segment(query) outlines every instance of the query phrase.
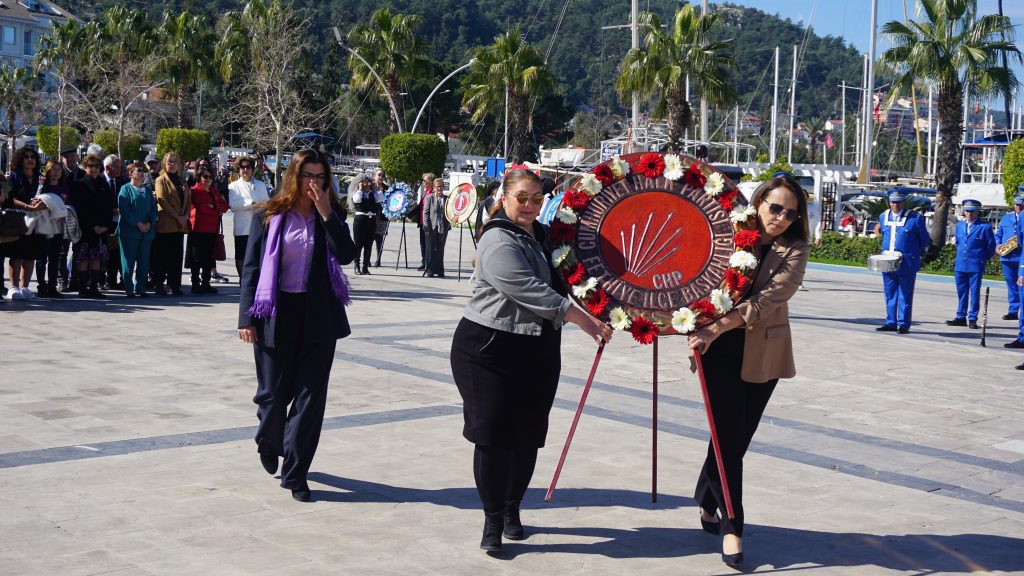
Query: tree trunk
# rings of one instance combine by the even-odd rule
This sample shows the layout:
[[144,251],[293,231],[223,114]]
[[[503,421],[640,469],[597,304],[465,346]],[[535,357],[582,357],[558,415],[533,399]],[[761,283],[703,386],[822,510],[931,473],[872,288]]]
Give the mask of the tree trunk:
[[178,87],[177,94],[175,101],[177,110],[177,128],[185,128],[186,122],[184,100],[184,87]]
[[529,125],[529,112],[527,99],[523,96],[509,90],[509,161],[516,163],[522,163],[526,161],[536,159],[530,142]]
[[932,248],[935,254],[946,242],[946,228],[953,189],[960,180],[962,163],[961,141],[963,117],[963,85],[958,81],[949,85],[940,86],[937,102],[939,116],[943,120],[939,131],[943,142],[939,145],[936,172],[937,192],[931,232],[931,240]]
[[674,87],[669,90],[666,98],[667,102],[668,136],[668,150],[676,154],[683,153],[685,144],[684,137],[685,132],[692,123],[692,109],[686,99],[684,89]]

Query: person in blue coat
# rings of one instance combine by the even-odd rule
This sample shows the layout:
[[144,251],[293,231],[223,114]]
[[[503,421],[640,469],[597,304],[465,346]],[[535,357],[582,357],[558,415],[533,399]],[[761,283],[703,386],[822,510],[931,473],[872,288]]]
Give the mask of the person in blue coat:
[[905,197],[901,190],[892,190],[888,197],[890,209],[882,213],[875,228],[875,234],[881,234],[883,252],[902,254],[901,268],[894,272],[883,273],[884,290],[886,305],[886,323],[875,330],[885,332],[908,333],[912,317],[913,295],[917,272],[920,268],[922,254],[931,242],[924,219],[920,214],[905,209]]
[[1013,212],[1007,214],[1002,217],[995,233],[995,239],[997,246],[1006,243],[1016,236],[1018,243],[1018,248],[999,257],[1008,293],[1008,313],[1002,316],[1002,320],[1019,320],[1019,312],[1021,301],[1020,289],[1017,285],[1021,255],[1021,235],[1024,230],[1024,192],[1024,186],[1018,186],[1019,193],[1014,196],[1013,207]]
[[[1024,314],[1019,314],[1018,321],[1018,336],[1012,341],[1003,345],[1007,348],[1024,348]],[[1018,268],[1016,280],[1016,285],[1018,292],[1018,302],[1021,302],[1024,297],[1024,258],[1021,258]],[[1024,203],[1024,185],[1017,187],[1019,193],[1014,200],[1016,214],[1021,214],[1021,209],[1019,203]],[[1018,236],[1018,243],[1024,247],[1024,215],[1020,215],[1021,226],[1017,230]],[[1019,370],[1024,370],[1024,362],[1015,368]],[[1017,256],[1021,256],[1020,251]]]
[[996,242],[990,224],[979,221],[978,212],[981,206],[980,201],[968,199],[963,201],[963,208],[965,219],[957,224],[955,233],[957,253],[954,268],[954,274],[958,299],[958,306],[955,318],[945,322],[950,326],[968,326],[972,329],[979,329],[977,322],[980,305],[980,290],[984,271],[987,263],[995,253]]
[[140,164],[133,163],[128,166],[130,181],[122,186],[118,193],[117,203],[120,217],[117,225],[116,232],[119,244],[124,288],[128,297],[146,297],[145,286],[149,271],[150,255],[152,242],[156,234],[155,225],[158,212],[156,201],[152,193],[145,185],[145,172]]

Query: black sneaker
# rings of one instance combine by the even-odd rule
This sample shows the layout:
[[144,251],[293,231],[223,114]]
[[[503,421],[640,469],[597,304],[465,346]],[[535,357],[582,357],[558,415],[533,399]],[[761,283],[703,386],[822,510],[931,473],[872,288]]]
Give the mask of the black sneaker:
[[489,513],[485,513],[485,521],[480,548],[488,552],[500,552],[502,549],[502,537],[504,518],[504,511]]
[[504,525],[503,534],[505,538],[516,541],[525,539],[524,530],[520,518],[520,502],[507,504],[504,514]]
[[908,334],[910,330],[908,326],[899,326],[897,330],[898,334]]
[[976,321],[972,320],[968,322],[968,327],[971,329],[978,329],[980,328]]
[[894,325],[884,324],[884,325],[877,327],[875,331],[884,332],[896,332],[898,328]]
[[1004,320],[1018,320],[1019,318],[1018,313],[1008,313],[1002,316],[1003,321]]
[[944,321],[947,326],[961,326],[959,327],[967,326],[967,320],[963,318],[954,318],[956,319]]
[[1005,344],[1004,343],[1004,348],[1024,348],[1024,341],[1018,340],[1014,340]]
[[162,284],[157,284],[153,290],[154,294],[158,295],[159,296],[165,296],[167,295],[167,291],[164,285]]

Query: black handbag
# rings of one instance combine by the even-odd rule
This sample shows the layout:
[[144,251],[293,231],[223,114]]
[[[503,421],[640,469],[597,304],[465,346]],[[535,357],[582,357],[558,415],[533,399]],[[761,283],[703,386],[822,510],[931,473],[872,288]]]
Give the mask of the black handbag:
[[25,218],[26,212],[14,209],[7,209],[5,210],[0,210],[0,236],[20,236],[25,235],[28,231],[28,226]]

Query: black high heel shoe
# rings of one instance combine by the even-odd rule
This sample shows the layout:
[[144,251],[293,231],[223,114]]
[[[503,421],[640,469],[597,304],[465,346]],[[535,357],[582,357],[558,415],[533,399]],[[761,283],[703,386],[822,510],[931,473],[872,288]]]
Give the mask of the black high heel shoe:
[[[736,553],[728,554],[723,551],[722,556],[722,562],[731,567],[737,567],[743,564],[744,559],[744,555],[742,551]],[[723,548],[724,546],[724,538],[723,540]]]
[[702,513],[700,516],[700,522],[703,530],[712,534],[716,535],[720,535],[720,521],[716,515],[716,520],[713,522],[705,521]]

